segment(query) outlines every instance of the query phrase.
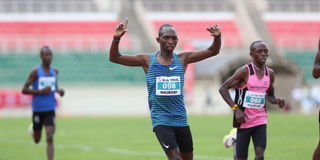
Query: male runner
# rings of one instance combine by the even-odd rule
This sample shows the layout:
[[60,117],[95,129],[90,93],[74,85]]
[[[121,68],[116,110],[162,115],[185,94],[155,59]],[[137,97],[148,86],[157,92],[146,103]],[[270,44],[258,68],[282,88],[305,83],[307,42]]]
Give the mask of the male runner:
[[[264,153],[266,146],[266,127],[267,121],[266,104],[266,100],[269,100],[272,104],[276,104],[281,108],[285,105],[285,101],[283,99],[274,97],[274,71],[266,66],[265,64],[268,57],[268,48],[265,42],[261,41],[254,41],[250,47],[250,55],[253,61],[241,67],[228,79],[223,83],[219,91],[221,95],[226,102],[232,109],[234,112],[234,120],[233,127],[237,128],[236,149],[236,156],[238,160],[246,160],[248,156],[248,148],[251,136],[253,140],[255,152],[255,160],[264,160]],[[235,88],[236,92],[235,101],[232,100],[228,91],[231,88]]]
[[[54,160],[54,150],[53,137],[55,130],[55,109],[57,104],[55,97],[55,91],[62,96],[64,95],[64,90],[59,88],[58,89],[57,80],[58,70],[52,67],[51,68],[52,54],[52,50],[47,46],[43,46],[40,51],[40,57],[42,61],[42,64],[37,66],[36,68],[32,70],[30,74],[23,87],[22,92],[24,94],[29,94],[33,95],[32,102],[32,109],[33,113],[32,118],[32,135],[35,143],[39,143],[41,136],[42,127],[45,126],[46,133],[47,153],[47,160]],[[32,86],[32,88],[29,87]]]
[[160,50],[150,54],[126,55],[120,54],[118,49],[121,38],[127,31],[128,20],[126,20],[124,24],[121,23],[116,26],[112,44],[110,50],[110,61],[116,63],[128,66],[141,66],[146,74],[146,78],[148,91],[148,99],[153,129],[160,144],[165,152],[168,159],[171,160],[193,160],[193,145],[191,132],[187,120],[187,115],[184,102],[184,94],[183,90],[184,84],[184,74],[188,64],[200,61],[218,54],[221,46],[221,32],[219,26],[217,25],[207,28],[207,30],[214,38],[213,44],[206,49],[198,51],[184,52],[177,55],[174,51],[178,41],[178,37],[175,28],[169,24],[162,25],[159,30],[158,36],[156,39],[160,46]]

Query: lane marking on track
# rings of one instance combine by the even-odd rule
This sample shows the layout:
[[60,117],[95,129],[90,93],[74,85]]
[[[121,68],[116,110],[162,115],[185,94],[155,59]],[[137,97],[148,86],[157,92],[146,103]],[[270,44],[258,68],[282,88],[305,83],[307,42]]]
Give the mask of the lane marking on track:
[[[129,150],[120,148],[111,147],[107,146],[108,147],[97,148],[100,150],[107,151],[105,152],[120,154],[134,156],[139,156],[143,155],[146,156],[150,156],[165,157],[165,154],[162,152],[150,152]],[[56,149],[64,150],[66,149],[70,149],[79,150],[87,152],[92,152],[96,150],[98,150],[93,147],[88,145],[80,144],[75,144],[69,145],[63,144],[59,143],[61,144],[55,144]],[[15,140],[1,139],[0,138],[0,142],[14,144],[28,146],[37,146],[45,148],[46,147],[45,142],[38,144],[33,143],[32,140],[28,141]],[[214,156],[204,155],[194,155],[194,159],[214,160],[233,160],[233,158],[225,157]],[[280,160],[278,159],[271,159],[274,160]]]

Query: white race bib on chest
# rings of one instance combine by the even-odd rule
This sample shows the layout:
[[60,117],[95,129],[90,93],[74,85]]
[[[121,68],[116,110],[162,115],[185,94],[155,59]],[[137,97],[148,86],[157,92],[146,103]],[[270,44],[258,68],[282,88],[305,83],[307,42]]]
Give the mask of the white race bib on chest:
[[251,91],[246,91],[244,100],[243,107],[250,108],[254,108],[259,109],[264,107],[265,105],[265,98],[266,94],[264,93],[257,92]]
[[51,91],[55,91],[56,89],[56,84],[55,86],[56,82],[56,78],[54,77],[40,77],[39,80],[38,85],[38,89],[40,90],[45,88],[49,86],[51,87]]
[[160,77],[156,77],[156,95],[169,96],[177,95],[181,95],[181,89],[180,80],[180,76],[167,76],[169,77],[163,76],[158,76]]

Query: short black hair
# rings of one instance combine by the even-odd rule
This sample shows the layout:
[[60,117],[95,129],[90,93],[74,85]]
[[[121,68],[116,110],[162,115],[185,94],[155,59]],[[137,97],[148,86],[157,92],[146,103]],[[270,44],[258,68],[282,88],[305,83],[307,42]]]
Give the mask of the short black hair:
[[170,27],[175,28],[170,24],[164,24],[162,25],[161,25],[159,29],[158,36],[160,37],[163,32],[163,28],[168,27]]
[[250,46],[250,52],[253,52],[255,48],[255,44],[259,43],[263,43],[265,42],[261,40],[257,40],[257,41],[252,42]]
[[51,52],[51,50],[49,46],[43,46],[40,50],[40,55],[41,55],[45,52],[49,52],[47,51]]

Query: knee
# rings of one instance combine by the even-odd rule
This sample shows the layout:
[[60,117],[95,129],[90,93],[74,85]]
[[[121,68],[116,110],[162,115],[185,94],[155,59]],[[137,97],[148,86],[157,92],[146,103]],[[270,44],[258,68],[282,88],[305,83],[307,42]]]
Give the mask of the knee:
[[264,160],[264,155],[256,155],[255,160]]
[[168,159],[171,160],[182,160],[180,156],[180,153],[178,149],[174,149],[170,151],[167,153],[167,155]]
[[255,160],[264,160],[264,149],[259,147],[255,149],[256,155],[255,156]]
[[179,154],[173,154],[169,156],[168,159],[171,160],[182,160]]
[[190,153],[180,153],[181,159],[186,160],[193,160],[193,152],[188,152]]
[[257,151],[255,156],[255,160],[264,160],[264,151],[263,150],[261,151]]
[[48,143],[53,143],[53,136],[47,136],[46,141]]

